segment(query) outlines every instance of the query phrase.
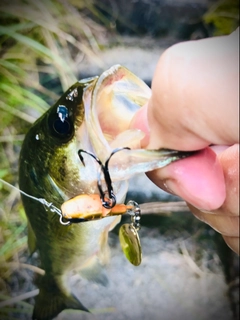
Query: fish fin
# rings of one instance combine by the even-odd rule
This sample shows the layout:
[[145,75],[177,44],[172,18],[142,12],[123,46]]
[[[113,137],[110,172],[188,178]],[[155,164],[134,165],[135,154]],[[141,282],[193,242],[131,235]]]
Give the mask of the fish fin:
[[81,277],[82,277],[90,281],[98,283],[104,286],[107,286],[109,283],[109,281],[105,271],[102,264],[99,261],[98,257],[96,255],[89,260],[87,264],[84,265],[84,268],[80,268],[82,269],[79,271]]
[[30,255],[31,257],[36,250],[37,248],[36,240],[36,237],[29,221],[28,222],[28,226],[27,224],[28,232],[28,247]]
[[37,284],[39,288],[39,293],[35,300],[35,304],[32,317],[32,320],[50,320],[57,316],[60,312],[66,309],[76,309],[85,311],[89,312],[75,296],[71,294],[65,294],[59,287],[52,276],[46,275],[42,277],[37,279]]
[[101,234],[99,240],[99,250],[97,254],[93,256],[85,263],[84,264],[79,271],[79,273],[81,276],[89,281],[92,281],[100,284],[104,286],[108,286],[109,282],[104,266],[108,264],[110,259],[110,251],[108,243],[108,237],[109,231],[113,229],[120,221],[121,220],[121,216],[117,216],[112,222]]
[[102,265],[106,265],[109,263],[110,259],[110,249],[108,243],[108,234],[109,230],[107,227],[101,234],[99,238],[99,248],[98,255],[97,255],[99,260]]

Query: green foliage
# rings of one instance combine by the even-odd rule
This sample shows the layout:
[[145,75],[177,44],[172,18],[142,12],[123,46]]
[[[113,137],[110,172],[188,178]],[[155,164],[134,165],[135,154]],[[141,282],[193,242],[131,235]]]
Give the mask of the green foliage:
[[[9,125],[13,117],[17,117],[31,123],[50,106],[46,101],[47,100],[51,102],[57,98],[57,95],[42,86],[39,80],[39,71],[52,78],[56,78],[60,79],[62,90],[65,91],[70,85],[76,81],[76,75],[77,67],[82,58],[86,54],[97,60],[96,52],[98,48],[96,36],[102,29],[86,17],[81,11],[85,6],[85,1],[75,1],[45,0],[41,1],[25,0],[14,1],[16,2],[1,1],[0,8],[0,73],[1,93],[0,105],[4,118],[4,124]],[[30,115],[27,107],[36,111],[34,115]]]
[[221,0],[214,4],[203,17],[203,21],[204,20],[206,24],[210,24],[214,26],[214,34],[215,36],[231,34],[234,30],[236,30],[239,25],[239,0]]

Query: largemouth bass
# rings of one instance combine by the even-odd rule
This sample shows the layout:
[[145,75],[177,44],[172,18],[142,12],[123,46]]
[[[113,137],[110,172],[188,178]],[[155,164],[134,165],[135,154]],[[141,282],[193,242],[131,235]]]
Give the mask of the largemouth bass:
[[[98,194],[97,179],[99,167],[95,160],[85,153],[83,162],[79,160],[78,149],[86,150],[95,155],[104,163],[108,158],[114,148],[123,147],[128,147],[132,150],[123,150],[114,155],[109,163],[109,170],[118,204],[123,202],[127,191],[127,180],[135,174],[148,171],[165,166],[171,162],[186,156],[188,153],[168,150],[153,151],[140,149],[140,140],[145,136],[140,130],[130,130],[129,125],[136,111],[148,101],[151,91],[146,84],[124,67],[117,65],[104,72],[100,77],[95,77],[82,80],[70,87],[56,103],[42,116],[35,122],[25,137],[20,155],[19,182],[20,189],[35,197],[45,199],[59,208],[67,200],[82,194]],[[107,241],[108,233],[120,220],[119,216],[109,217],[96,221],[92,221],[64,226],[59,223],[59,216],[48,208],[30,198],[23,195],[22,199],[29,223],[29,242],[30,252],[39,251],[41,266],[45,271],[45,275],[39,278],[36,282],[40,290],[35,302],[33,314],[33,319],[42,320],[48,320],[56,316],[63,310],[69,308],[87,310],[72,292],[68,284],[69,277],[75,272],[99,282],[104,282],[105,278],[100,267],[108,262],[108,250]]]

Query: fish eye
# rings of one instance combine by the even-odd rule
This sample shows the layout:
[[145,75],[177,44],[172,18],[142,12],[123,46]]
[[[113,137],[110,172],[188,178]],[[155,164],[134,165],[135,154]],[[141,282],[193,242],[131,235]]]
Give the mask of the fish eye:
[[70,131],[71,124],[66,120],[62,122],[60,119],[58,119],[54,121],[53,126],[54,129],[57,134],[62,135],[68,135]]
[[55,114],[49,116],[48,122],[51,133],[54,137],[58,138],[65,142],[69,141],[72,137],[74,132],[74,127],[70,119],[68,118],[63,119],[65,120],[60,119],[57,114]]

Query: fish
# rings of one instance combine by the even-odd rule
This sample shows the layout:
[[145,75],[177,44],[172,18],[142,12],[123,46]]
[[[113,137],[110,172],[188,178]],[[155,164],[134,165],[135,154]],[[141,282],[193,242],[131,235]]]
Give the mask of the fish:
[[[59,222],[59,215],[48,207],[28,196],[44,199],[56,207],[61,209],[62,204],[81,195],[94,195],[99,194],[97,183],[99,172],[99,164],[88,154],[83,154],[84,162],[79,157],[78,150],[85,150],[94,155],[103,163],[107,161],[112,151],[118,148],[128,148],[114,154],[109,161],[109,171],[116,200],[119,204],[124,203],[128,186],[128,179],[136,174],[156,169],[190,155],[186,152],[171,150],[142,150],[139,143],[144,136],[143,131],[128,128],[134,115],[149,99],[151,95],[151,89],[140,79],[129,70],[121,65],[115,65],[98,76],[80,80],[71,86],[52,107],[43,114],[32,126],[27,133],[22,145],[19,161],[19,188],[26,193],[21,195],[28,222],[28,242],[30,254],[38,251],[42,268],[45,272],[44,276],[39,276],[35,281],[40,293],[36,296],[32,319],[37,320],[48,320],[53,318],[66,308],[89,311],[75,294],[69,284],[70,277],[76,273],[83,277],[102,284],[106,284],[107,278],[104,267],[109,261],[108,233],[120,222],[121,215],[116,215],[96,220],[64,225]],[[103,189],[107,187],[102,177]]]

